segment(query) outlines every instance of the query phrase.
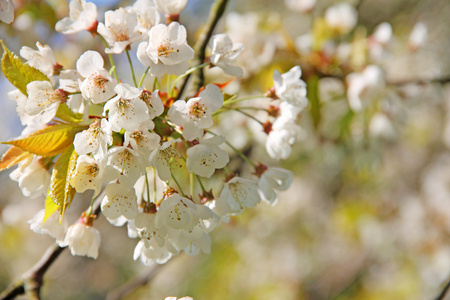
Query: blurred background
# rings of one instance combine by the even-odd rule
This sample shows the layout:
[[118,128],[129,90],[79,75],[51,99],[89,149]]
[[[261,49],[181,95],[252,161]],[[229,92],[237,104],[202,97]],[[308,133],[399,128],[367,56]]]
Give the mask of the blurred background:
[[[273,71],[286,72],[296,64],[302,67],[310,104],[297,123],[302,127],[290,157],[280,164],[295,173],[294,182],[288,191],[280,193],[277,205],[272,207],[262,203],[212,231],[212,254],[193,257],[179,255],[162,267],[151,282],[137,290],[125,299],[163,299],[167,296],[192,296],[195,300],[256,299],[260,300],[279,299],[432,299],[440,293],[450,276],[450,63],[447,53],[450,48],[450,2],[446,0],[372,0],[348,2],[357,10],[357,24],[345,33],[334,33],[324,26],[326,10],[338,1],[245,1],[231,0],[216,32],[227,32],[235,42],[242,41],[247,45],[240,61],[245,70],[244,78],[229,85],[230,91],[245,94],[260,94],[272,86]],[[95,223],[103,238],[98,260],[71,256],[67,250],[46,274],[43,299],[104,299],[105,295],[148,268],[131,259],[136,242],[127,237],[126,228],[110,226],[104,217]],[[27,221],[43,207],[44,199],[26,199],[15,182],[9,179],[9,170],[0,173],[0,291],[5,288],[33,265],[55,240],[32,232]],[[86,32],[65,36],[54,31],[55,22],[68,15],[68,3],[60,0],[36,1],[16,1],[16,19],[12,26],[0,23],[0,36],[12,51],[18,54],[21,46],[35,47],[36,40],[51,46],[59,64],[73,68],[78,57],[89,48],[103,53],[103,45]],[[346,77],[351,73],[362,73],[368,65],[378,65],[384,74],[383,83],[373,92],[361,91],[363,108],[356,112],[348,102],[350,82]],[[5,141],[18,136],[23,129],[15,112],[15,104],[5,94],[14,87],[0,73],[0,140]],[[189,42],[192,46],[202,25],[206,20],[213,0],[190,0],[180,22],[187,27]],[[270,162],[264,148],[265,135],[249,120],[242,120],[251,130],[235,133],[236,143],[256,160]],[[375,37],[377,26],[384,22],[391,24],[392,34],[387,41]],[[97,4],[101,21],[104,11],[117,8],[119,1],[92,1]],[[74,209],[85,207],[90,200],[82,195],[74,199]],[[426,36],[410,37],[418,23],[426,28]],[[207,78],[224,82],[212,69]],[[117,56],[118,68],[127,68],[126,61]],[[0,144],[0,154],[9,148]],[[123,1],[121,5],[131,5],[133,1]],[[73,222],[78,215],[67,215]]]

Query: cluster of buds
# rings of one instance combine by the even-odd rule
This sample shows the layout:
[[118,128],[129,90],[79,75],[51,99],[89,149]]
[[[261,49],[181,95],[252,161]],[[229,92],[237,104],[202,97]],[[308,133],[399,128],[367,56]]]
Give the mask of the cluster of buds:
[[[57,63],[51,48],[38,42],[36,51],[25,46],[19,51],[25,63],[6,48],[1,64],[4,75],[18,88],[8,94],[16,102],[18,114],[25,129],[18,139],[6,143],[12,145],[1,160],[2,169],[20,165],[11,175],[26,196],[46,196],[45,208],[30,221],[32,230],[53,236],[61,246],[68,246],[72,254],[97,258],[101,234],[93,226],[96,218],[95,203],[100,203],[101,213],[115,226],[127,225],[129,238],[139,238],[133,258],[140,259],[144,264],[163,263],[181,251],[193,255],[210,252],[211,242],[208,234],[222,222],[228,222],[230,216],[242,213],[246,207],[254,207],[262,200],[272,205],[278,200],[277,191],[287,190],[293,179],[293,172],[253,161],[211,128],[220,126],[215,115],[235,110],[242,112],[238,105],[256,97],[240,98],[223,94],[226,84],[212,83],[200,88],[192,97],[182,98],[177,86],[187,75],[206,67],[220,67],[225,74],[240,77],[244,71],[235,63],[244,46],[234,43],[224,33],[210,38],[210,54],[204,63],[197,66],[190,65],[196,53],[187,43],[185,27],[176,21],[188,1],[163,1],[137,0],[133,6],[105,12],[104,23],[98,21],[96,5],[82,0],[70,0],[70,15],[56,24],[56,30],[64,34],[88,31],[105,42],[105,53],[127,54],[133,79],[128,83],[120,76],[110,55],[111,70],[106,69],[101,53],[89,50],[83,53],[76,62],[76,69],[67,69]],[[269,120],[260,129],[268,134],[266,146],[269,156],[275,159],[287,159],[299,129],[295,119],[307,105],[306,85],[301,79],[301,70],[298,65],[284,75],[275,70],[273,89],[267,94],[271,104],[266,110]],[[75,194],[93,190],[93,200],[76,224],[69,227],[64,216]],[[233,155],[248,163],[255,173],[244,178],[226,167]],[[137,82],[130,57],[131,45],[137,46],[137,58],[147,70]],[[153,88],[144,87],[147,73],[154,77]],[[215,192],[206,188],[206,182],[220,186]],[[161,13],[166,14],[167,24],[161,23]],[[17,72],[23,75],[20,79],[14,77]],[[161,88],[164,80],[168,89]],[[252,110],[252,105],[241,108]]]

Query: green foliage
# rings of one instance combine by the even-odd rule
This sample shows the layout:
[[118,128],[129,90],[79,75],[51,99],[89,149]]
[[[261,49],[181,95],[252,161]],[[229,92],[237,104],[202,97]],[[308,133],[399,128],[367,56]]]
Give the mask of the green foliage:
[[82,114],[76,114],[68,107],[66,103],[61,103],[58,108],[56,115],[56,117],[64,121],[71,123],[78,123],[82,121]]
[[57,210],[61,212],[61,217],[63,217],[65,209],[71,204],[75,191],[69,182],[70,179],[74,172],[78,156],[74,150],[74,146],[70,146],[63,152],[56,162],[52,172],[51,181],[47,195],[45,206],[45,210],[44,221],[53,213]]
[[0,171],[2,171],[11,167],[15,165],[21,161],[31,156],[31,154],[25,151],[18,147],[13,146],[5,152],[0,161]]
[[2,143],[16,146],[27,152],[44,157],[56,156],[62,152],[73,143],[75,134],[87,128],[83,126],[76,126],[65,124],[58,124],[49,126],[37,131],[25,138]]
[[2,71],[7,79],[18,89],[25,95],[27,95],[27,86],[29,82],[36,81],[49,81],[46,75],[41,72],[33,67],[27,64],[22,62],[13,52],[9,51],[1,39],[0,44],[2,45],[4,52],[1,61],[1,67]]

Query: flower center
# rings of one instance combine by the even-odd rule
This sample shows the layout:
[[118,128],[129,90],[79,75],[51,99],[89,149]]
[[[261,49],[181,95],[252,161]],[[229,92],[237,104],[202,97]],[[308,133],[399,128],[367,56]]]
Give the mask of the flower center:
[[196,102],[189,107],[189,115],[191,119],[199,119],[205,116],[207,109],[204,104],[197,102]]

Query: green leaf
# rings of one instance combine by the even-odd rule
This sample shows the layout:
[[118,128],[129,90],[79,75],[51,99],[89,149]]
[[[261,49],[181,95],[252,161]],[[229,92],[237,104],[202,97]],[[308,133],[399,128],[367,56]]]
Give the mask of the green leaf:
[[75,134],[87,128],[87,126],[76,126],[65,124],[59,124],[46,127],[33,133],[29,136],[25,138],[6,142],[2,142],[2,144],[9,144],[20,148],[23,150],[33,154],[45,157],[56,156],[62,152],[73,143]]
[[64,121],[72,123],[78,123],[82,121],[82,114],[76,114],[68,107],[66,103],[61,103],[58,108],[57,112],[56,113],[56,117]]
[[49,81],[46,75],[41,72],[35,68],[23,62],[13,53],[9,51],[1,39],[0,42],[4,50],[4,52],[1,61],[1,68],[6,78],[17,88],[25,95],[27,95],[27,89],[26,91],[27,84],[33,81]]
[[5,152],[0,161],[0,171],[2,171],[6,169],[8,169],[21,161],[33,155],[25,151],[20,148],[13,146]]
[[308,80],[307,85],[307,96],[309,100],[310,104],[310,108],[309,112],[312,118],[314,127],[316,130],[320,126],[321,118],[322,120],[321,107],[321,102],[319,96],[318,90],[319,84],[319,79],[317,76],[313,76]]
[[[51,178],[51,181],[46,200],[46,216],[48,206],[48,216],[55,211],[55,205],[61,214],[61,218],[63,217],[66,207],[70,205],[74,195],[74,189],[70,185],[70,179],[74,171],[76,164],[77,156],[73,146],[69,146],[60,156],[53,167]],[[50,204],[50,199],[54,203]]]
[[49,217],[58,210],[59,207],[50,196],[47,195],[45,202],[45,210],[44,214],[43,223],[45,223],[48,218]]

